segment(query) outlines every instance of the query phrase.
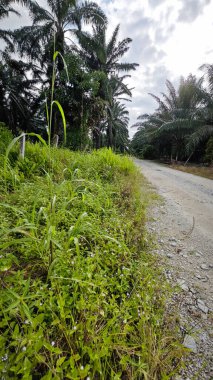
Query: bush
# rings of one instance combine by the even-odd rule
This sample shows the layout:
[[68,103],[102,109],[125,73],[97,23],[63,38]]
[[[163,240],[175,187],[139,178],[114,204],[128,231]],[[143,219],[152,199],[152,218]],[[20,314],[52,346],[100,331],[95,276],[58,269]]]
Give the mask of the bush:
[[205,160],[211,165],[213,165],[213,137],[212,137],[208,140],[205,152]]
[[153,145],[145,145],[140,153],[142,158],[147,159],[156,159],[158,157],[158,153],[156,149]]
[[12,132],[8,129],[4,123],[0,122],[0,155],[4,155],[8,146],[12,140],[13,138]]

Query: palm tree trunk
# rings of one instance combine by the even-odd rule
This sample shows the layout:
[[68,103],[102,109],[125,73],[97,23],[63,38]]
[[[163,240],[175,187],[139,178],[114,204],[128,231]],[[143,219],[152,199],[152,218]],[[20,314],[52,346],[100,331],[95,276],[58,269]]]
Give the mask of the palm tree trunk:
[[194,152],[195,151],[193,151],[188,158],[184,164],[185,167],[192,156]]
[[113,143],[113,138],[112,127],[111,120],[108,125],[107,133],[108,135],[108,148],[111,147],[112,149]]
[[95,128],[93,131],[93,147],[96,149],[100,149],[100,142],[101,144],[100,134]]

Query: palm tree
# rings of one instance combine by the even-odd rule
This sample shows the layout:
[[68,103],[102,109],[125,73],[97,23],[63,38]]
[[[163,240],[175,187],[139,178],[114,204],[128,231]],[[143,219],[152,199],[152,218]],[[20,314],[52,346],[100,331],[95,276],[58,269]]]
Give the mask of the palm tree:
[[[82,28],[82,23],[106,23],[106,17],[101,9],[96,3],[90,2],[86,2],[82,3],[77,0],[47,0],[47,8],[43,8],[35,0],[26,0],[32,20],[32,25],[23,27],[13,32],[13,40],[16,47],[21,56],[26,56],[39,66],[44,72],[43,79],[47,78],[48,85],[50,92],[47,88],[47,93],[51,93],[51,89],[53,66],[53,55],[54,51],[58,51],[62,55],[58,55],[57,64],[55,86],[55,92],[61,85],[61,81],[59,73],[61,73],[64,67],[63,57],[70,49],[67,43],[70,41],[70,33],[76,33],[76,31]],[[60,121],[59,114],[54,108],[52,122],[52,134],[58,134],[58,128]]]
[[[129,49],[129,46],[132,40],[128,38],[118,42],[119,24],[115,29],[108,42],[106,38],[106,25],[98,26],[97,25],[93,27],[92,34],[79,32],[77,34],[80,46],[76,50],[85,62],[86,65],[90,71],[98,71],[105,74],[100,83],[100,87],[97,96],[103,100],[106,104],[106,111],[108,119],[108,122],[103,124],[107,126],[108,146],[113,147],[113,130],[112,119],[110,116],[110,111],[114,106],[115,99],[123,94],[131,97],[131,90],[125,85],[123,81],[127,76],[119,77],[119,73],[123,71],[128,72],[135,69],[139,65],[135,63],[124,63],[119,61]],[[95,127],[94,132],[97,135],[95,139],[99,140],[99,136],[102,125],[99,129]]]
[[[158,103],[158,107],[154,115],[150,115],[146,121],[145,128],[149,126],[155,128],[148,132],[149,142],[163,141],[164,140],[167,146],[169,141],[170,146],[171,160],[174,153],[176,159],[185,157],[188,152],[190,158],[197,147],[202,140],[207,138],[212,132],[212,127],[207,124],[205,119],[206,107],[205,108],[204,91],[202,85],[203,81],[202,78],[198,80],[195,76],[189,75],[186,79],[181,78],[177,92],[171,82],[167,81],[166,84],[168,90],[168,94],[163,93],[161,98],[154,95],[150,94]],[[138,124],[139,127],[144,127],[144,121]],[[145,138],[144,133],[136,135],[137,140],[141,134]]]
[[0,65],[0,96],[1,100],[0,107],[0,121],[4,122],[12,131],[15,135],[19,130],[27,130],[32,125],[30,121],[32,116],[32,107],[35,100],[36,92],[35,84],[36,82],[32,79],[28,78],[27,74],[31,69],[31,64],[20,61],[15,60],[8,56],[4,55],[4,60]]
[[[82,26],[82,22],[89,23],[87,22],[106,24],[106,17],[100,7],[96,3],[90,2],[81,3],[77,0],[47,0],[47,9],[42,7],[35,0],[27,0],[27,6],[29,9],[32,20],[32,26],[26,26],[19,29],[14,32],[14,40],[18,47],[19,52],[22,54],[27,54],[31,59],[36,60],[41,56],[41,54],[47,58],[47,52],[51,51],[49,59],[52,60],[53,50],[54,48],[63,55],[66,43],[66,41],[70,40],[69,35],[71,33],[76,33]],[[55,47],[53,42],[55,37]]]
[[79,30],[77,33],[80,45],[79,53],[85,61],[88,67],[92,70],[96,70],[102,71],[108,75],[110,74],[117,73],[124,71],[128,72],[132,70],[135,70],[138,65],[137,63],[124,63],[119,61],[129,49],[132,41],[131,38],[126,38],[119,42],[117,40],[120,26],[118,25],[113,32],[112,36],[107,43],[106,36],[106,25],[97,25],[93,27],[92,34],[87,33],[83,33]]
[[129,122],[129,113],[126,108],[125,105],[122,104],[118,101],[114,101],[110,108],[109,107],[108,112],[107,123],[110,123],[112,126],[113,144],[115,148],[122,152],[126,150],[128,150],[129,138],[128,126]]

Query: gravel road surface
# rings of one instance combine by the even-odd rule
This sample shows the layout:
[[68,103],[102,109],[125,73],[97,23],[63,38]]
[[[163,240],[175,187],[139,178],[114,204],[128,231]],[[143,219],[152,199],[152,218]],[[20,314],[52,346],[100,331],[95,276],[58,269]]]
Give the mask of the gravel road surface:
[[157,236],[159,246],[156,253],[166,258],[166,274],[168,278],[174,285],[178,284],[182,290],[181,297],[181,303],[178,295],[179,309],[183,333],[183,344],[192,348],[192,354],[185,370],[175,379],[180,380],[184,379],[191,380],[208,380],[213,379],[213,288],[213,181],[208,179],[172,169],[166,166],[149,161],[134,159],[135,163],[140,167],[143,174],[163,198],[163,203],[151,209],[148,225],[148,229]]

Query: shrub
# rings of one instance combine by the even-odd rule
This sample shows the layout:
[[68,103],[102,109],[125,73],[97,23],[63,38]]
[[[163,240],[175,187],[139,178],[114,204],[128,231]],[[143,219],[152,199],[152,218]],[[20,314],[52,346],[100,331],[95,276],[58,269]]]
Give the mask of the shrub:
[[208,140],[205,153],[205,160],[211,165],[213,165],[213,137],[212,137]]
[[4,123],[0,122],[0,155],[4,155],[6,151],[6,149],[9,144],[13,138],[12,132],[8,129]]

